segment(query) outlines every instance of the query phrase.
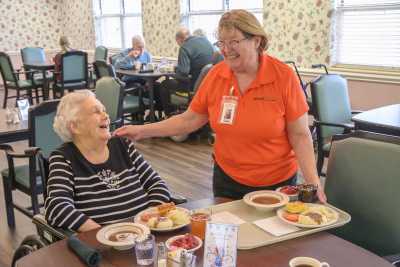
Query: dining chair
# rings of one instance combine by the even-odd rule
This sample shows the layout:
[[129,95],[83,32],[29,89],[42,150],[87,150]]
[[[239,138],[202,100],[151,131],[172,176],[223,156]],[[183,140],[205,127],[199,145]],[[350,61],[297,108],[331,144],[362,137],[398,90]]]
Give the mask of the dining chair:
[[[30,133],[29,142],[29,148],[25,149],[24,153],[19,153],[15,152],[12,146],[8,144],[0,144],[0,149],[5,151],[8,165],[7,168],[1,171],[3,182],[5,203],[6,203],[7,222],[10,227],[15,227],[15,223],[14,208],[26,215],[30,217],[40,212],[40,205],[37,197],[43,192],[42,187],[42,180],[39,174],[39,169],[37,163],[37,155],[40,150],[42,154],[47,156],[63,142],[53,130],[53,122],[56,112],[59,100],[52,100],[50,101],[45,101],[37,105],[30,108],[28,115],[28,129]],[[22,192],[29,196],[31,200],[31,207],[25,207],[13,201],[13,191],[16,190]],[[28,158],[28,164],[20,165],[15,165],[14,159]]]
[[100,60],[107,61],[108,51],[108,49],[104,46],[98,46],[95,48],[95,52],[94,57],[95,61]]
[[398,206],[400,195],[398,191],[400,187],[399,171],[400,157],[400,137],[360,131],[356,131],[351,134],[335,136],[333,139],[327,171],[325,190],[329,203],[351,214],[351,222],[333,230],[331,232],[376,254],[383,256],[396,254],[400,252],[400,210]]
[[64,90],[66,89],[70,92],[77,89],[86,89],[89,87],[88,74],[88,68],[87,53],[82,51],[71,51],[65,53],[61,55],[61,65],[60,72],[55,72],[54,75],[53,93],[55,94],[55,97],[62,96],[64,95]]
[[[14,98],[18,100],[25,97],[28,97],[30,103],[32,104],[32,90],[35,89],[35,85],[32,79],[20,79],[20,74],[27,74],[29,71],[23,71],[19,69],[15,71],[10,58],[9,55],[3,52],[0,52],[0,70],[4,86],[4,93],[3,108],[6,108],[7,104],[7,100]],[[16,94],[15,96],[9,96],[9,90],[15,90]],[[25,93],[21,94],[22,91],[25,91]],[[17,106],[17,101],[14,105]]]
[[341,76],[336,74],[325,74],[318,77],[310,83],[311,87],[311,91],[313,108],[314,124],[316,128],[317,140],[317,170],[319,175],[323,175],[322,170],[324,162],[324,158],[329,156],[332,135],[347,133],[354,129],[354,125],[351,119],[354,114],[359,113],[359,111],[351,111],[347,80]]

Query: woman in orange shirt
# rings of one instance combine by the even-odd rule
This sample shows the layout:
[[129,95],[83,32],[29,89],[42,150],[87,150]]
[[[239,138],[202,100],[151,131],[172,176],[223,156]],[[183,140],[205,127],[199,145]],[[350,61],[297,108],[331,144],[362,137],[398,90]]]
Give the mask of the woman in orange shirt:
[[227,197],[237,199],[249,192],[264,189],[274,189],[280,186],[296,183],[299,164],[306,182],[318,186],[317,194],[320,201],[326,202],[326,197],[317,174],[311,136],[308,127],[307,104],[298,80],[290,67],[276,59],[263,53],[267,46],[267,37],[263,28],[254,15],[244,10],[233,10],[225,13],[221,18],[218,28],[218,42],[216,43],[224,57],[224,61],[214,66],[203,81],[188,110],[181,114],[161,122],[142,126],[126,126],[116,130],[114,134],[118,136],[125,136],[135,140],[156,136],[169,136],[189,133],[209,122],[216,135],[214,150],[215,162],[213,180],[213,190],[215,196]]

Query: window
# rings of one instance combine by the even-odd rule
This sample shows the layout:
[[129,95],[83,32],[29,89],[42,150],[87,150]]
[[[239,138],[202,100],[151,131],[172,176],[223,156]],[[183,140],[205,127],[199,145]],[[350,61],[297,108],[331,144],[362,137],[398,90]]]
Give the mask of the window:
[[366,65],[370,66],[391,67],[400,67],[400,0],[337,0],[336,8],[337,6],[336,28],[333,58],[334,63],[341,64]]
[[126,48],[131,47],[131,38],[135,35],[142,35],[141,0],[93,0],[93,5],[95,22],[96,42],[97,45],[103,45],[110,48]]
[[191,32],[199,28],[206,32],[208,38],[212,43],[216,41],[215,34],[220,17],[226,11],[232,9],[245,9],[253,13],[262,24],[263,4],[263,0],[245,0],[247,1],[239,0],[181,0],[181,23],[189,28]]

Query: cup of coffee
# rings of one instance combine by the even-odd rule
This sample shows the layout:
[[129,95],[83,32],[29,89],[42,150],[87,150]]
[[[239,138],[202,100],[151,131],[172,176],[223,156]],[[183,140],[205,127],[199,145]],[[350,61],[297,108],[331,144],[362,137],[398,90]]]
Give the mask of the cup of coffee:
[[309,257],[297,257],[290,260],[289,265],[291,267],[330,267],[330,265],[329,264],[325,262],[321,262],[316,259]]

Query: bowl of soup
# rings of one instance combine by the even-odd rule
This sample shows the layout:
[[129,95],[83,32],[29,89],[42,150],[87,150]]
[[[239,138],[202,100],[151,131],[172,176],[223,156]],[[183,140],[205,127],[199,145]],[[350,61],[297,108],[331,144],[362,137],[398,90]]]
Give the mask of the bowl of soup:
[[108,225],[104,227],[98,231],[96,237],[98,241],[104,245],[110,246],[118,250],[124,250],[132,248],[135,244],[137,239],[141,239],[145,237],[151,233],[148,227],[144,225],[137,223],[133,223],[127,222],[125,223],[119,223]]
[[255,208],[262,211],[269,211],[277,209],[285,205],[289,202],[289,198],[287,195],[277,191],[267,190],[259,190],[261,191],[256,191],[246,194],[243,198],[243,199],[246,204]]

